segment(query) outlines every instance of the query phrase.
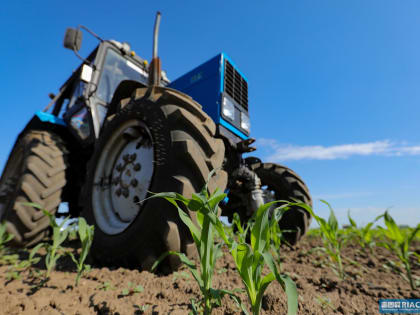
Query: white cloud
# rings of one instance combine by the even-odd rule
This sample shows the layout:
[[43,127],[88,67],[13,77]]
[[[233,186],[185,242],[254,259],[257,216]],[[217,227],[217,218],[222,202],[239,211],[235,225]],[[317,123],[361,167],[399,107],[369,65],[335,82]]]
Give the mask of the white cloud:
[[375,194],[371,192],[349,192],[347,193],[325,194],[313,194],[312,197],[313,200],[317,200],[320,199],[328,201],[332,200],[347,199],[351,199],[363,197],[367,197]]
[[266,159],[274,161],[300,160],[305,159],[325,160],[344,159],[353,156],[368,156],[372,155],[393,156],[420,155],[420,145],[412,146],[405,144],[400,144],[386,140],[363,143],[357,143],[328,146],[317,145],[311,146],[282,145],[273,139],[258,139],[258,145],[264,147],[269,155]]

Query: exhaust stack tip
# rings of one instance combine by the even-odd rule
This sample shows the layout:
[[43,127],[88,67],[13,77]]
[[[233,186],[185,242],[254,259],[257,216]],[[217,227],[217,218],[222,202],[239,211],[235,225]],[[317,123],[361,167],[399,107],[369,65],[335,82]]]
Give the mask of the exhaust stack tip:
[[161,64],[160,60],[158,56],[158,39],[159,31],[161,16],[161,12],[157,10],[155,21],[154,30],[153,41],[153,45],[152,60],[150,64],[149,79],[149,85],[151,85],[155,86],[159,85],[161,78]]

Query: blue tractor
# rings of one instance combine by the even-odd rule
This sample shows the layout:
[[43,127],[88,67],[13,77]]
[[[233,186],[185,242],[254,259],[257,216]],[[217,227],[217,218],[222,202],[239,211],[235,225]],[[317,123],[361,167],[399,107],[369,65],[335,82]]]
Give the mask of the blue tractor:
[[[104,40],[83,26],[66,31],[64,46],[74,51],[83,62],[73,73],[43,111],[37,112],[18,137],[2,174],[0,182],[0,220],[6,220],[8,231],[14,235],[13,243],[17,246],[32,246],[48,235],[49,220],[42,211],[25,203],[35,203],[55,215],[60,204],[67,201],[72,217],[82,216],[96,228],[91,254],[97,263],[131,266],[149,269],[161,254],[169,250],[193,254],[194,248],[190,233],[171,204],[160,198],[143,201],[152,192],[173,191],[189,197],[204,186],[210,172],[214,169],[218,170],[208,184],[210,193],[217,188],[227,191],[228,197],[221,205],[221,214],[231,219],[236,211],[243,221],[249,220],[261,204],[275,200],[299,200],[311,206],[312,202],[306,185],[293,171],[282,165],[266,163],[255,157],[244,158],[243,154],[253,151],[248,110],[248,81],[232,60],[223,52],[172,82],[160,68],[160,61],[157,55],[157,37],[160,18],[158,13],[155,25],[153,59],[150,64],[135,54],[128,44],[110,40]],[[295,244],[307,230],[310,222],[310,215],[301,208],[296,207],[285,214],[279,223],[288,244]],[[86,59],[78,54],[82,42],[82,29],[98,38],[99,44]],[[179,266],[179,258],[171,255],[161,267],[171,272]]]

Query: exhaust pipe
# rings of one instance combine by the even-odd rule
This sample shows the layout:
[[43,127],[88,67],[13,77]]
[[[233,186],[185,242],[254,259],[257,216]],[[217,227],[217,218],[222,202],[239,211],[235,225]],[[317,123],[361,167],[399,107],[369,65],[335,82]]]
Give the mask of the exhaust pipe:
[[158,56],[158,39],[161,16],[161,13],[158,11],[156,15],[154,29],[153,44],[152,61],[150,62],[149,71],[149,86],[159,86],[161,79],[161,62],[159,57]]

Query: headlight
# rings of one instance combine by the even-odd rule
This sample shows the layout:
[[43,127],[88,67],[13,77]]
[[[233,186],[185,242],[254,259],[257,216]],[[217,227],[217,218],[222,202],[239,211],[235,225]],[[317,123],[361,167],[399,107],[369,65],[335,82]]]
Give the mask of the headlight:
[[222,109],[223,115],[232,120],[234,120],[235,111],[235,107],[234,105],[228,98],[224,97],[223,100]]
[[248,116],[243,112],[241,112],[241,128],[242,128],[248,132],[249,134],[250,130],[250,120]]

